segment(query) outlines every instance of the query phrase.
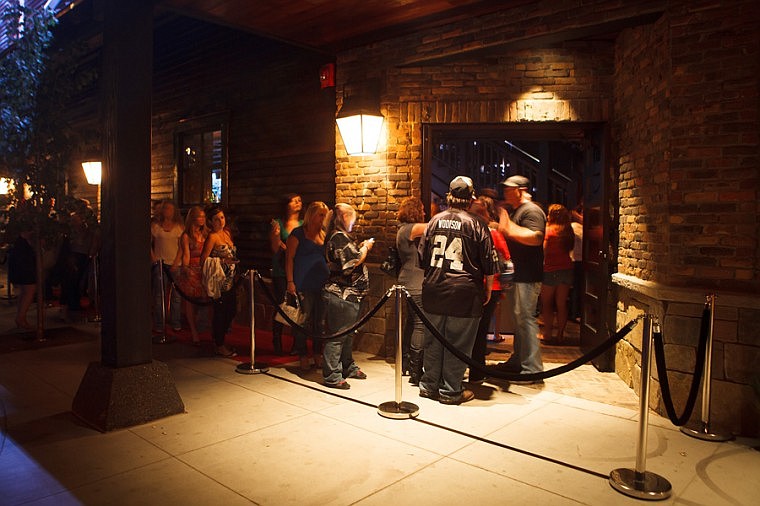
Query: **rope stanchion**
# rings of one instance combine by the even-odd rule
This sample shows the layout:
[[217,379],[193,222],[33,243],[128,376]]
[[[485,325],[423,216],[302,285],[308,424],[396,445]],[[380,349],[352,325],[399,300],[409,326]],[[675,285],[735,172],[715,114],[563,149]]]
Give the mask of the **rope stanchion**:
[[402,303],[404,296],[408,297],[408,293],[403,286],[395,285],[392,289],[395,293],[396,329],[397,340],[396,345],[395,370],[395,401],[384,402],[378,406],[378,414],[384,417],[394,419],[404,419],[415,418],[419,413],[419,407],[415,404],[402,401],[402,340],[403,334]]
[[672,490],[672,486],[668,480],[654,473],[646,471],[646,448],[648,432],[648,404],[649,400],[653,331],[652,317],[648,316],[645,321],[642,343],[640,405],[638,429],[638,438],[635,469],[623,468],[614,469],[609,475],[609,484],[620,493],[639,499],[654,500],[661,500],[670,497]]
[[[665,359],[664,341],[659,325],[654,325],[653,337],[655,357],[663,403],[670,421],[677,426],[683,426],[690,417],[696,401],[699,385],[702,378],[702,369],[698,368],[694,373],[684,409],[681,415],[677,415],[673,402]],[[697,352],[696,364],[704,363],[708,340],[710,321],[710,312],[709,307],[705,307],[702,317],[700,334]]]
[[475,362],[468,356],[449,343],[430,321],[424,312],[412,299],[408,299],[413,310],[432,334],[446,349],[469,367],[491,377],[511,381],[534,381],[547,379],[570,371],[592,360],[603,353],[609,348],[625,337],[635,326],[640,318],[632,320],[614,334],[582,356],[569,363],[548,371],[536,373],[524,374],[501,371],[497,366],[484,366]]
[[102,317],[100,311],[100,300],[99,277],[99,255],[97,254],[92,257],[93,288],[95,292],[91,298],[94,302],[95,315],[87,321],[94,322],[102,322]]
[[[167,276],[173,285],[173,289],[177,290],[181,297],[191,303],[198,306],[210,306],[213,304],[213,300],[208,297],[199,298],[190,296],[184,292],[180,285],[174,277],[174,275],[169,266],[163,265],[163,271]],[[239,276],[236,280],[232,288],[236,288],[241,281],[242,283],[243,276]]]
[[166,302],[165,295],[165,288],[163,272],[164,265],[162,260],[160,260],[155,263],[153,267],[158,269],[158,273],[161,302],[161,320],[162,324],[160,332],[160,335],[153,337],[153,342],[157,344],[165,344],[168,342],[165,329],[166,327],[166,310],[165,306]]
[[373,308],[360,318],[352,325],[336,333],[326,335],[322,334],[312,334],[309,330],[293,321],[287,314],[283,312],[279,306],[279,302],[276,301],[258,272],[256,272],[256,278],[259,282],[261,288],[275,309],[288,323],[291,327],[300,331],[307,337],[312,338],[317,338],[326,340],[339,338],[355,332],[371,319],[388,300],[393,290],[389,289]]
[[732,440],[734,435],[714,432],[710,428],[711,381],[711,374],[713,335],[716,303],[716,294],[707,295],[707,303],[710,309],[709,333],[706,340],[702,374],[702,399],[701,420],[697,427],[681,426],[680,430],[685,434],[704,441],[722,442]]
[[250,270],[240,278],[247,277],[249,281],[250,299],[250,309],[251,313],[250,322],[251,361],[246,363],[242,363],[237,366],[235,371],[241,374],[260,374],[268,372],[269,370],[268,366],[263,363],[255,363],[255,308],[254,285],[254,279],[256,271]]

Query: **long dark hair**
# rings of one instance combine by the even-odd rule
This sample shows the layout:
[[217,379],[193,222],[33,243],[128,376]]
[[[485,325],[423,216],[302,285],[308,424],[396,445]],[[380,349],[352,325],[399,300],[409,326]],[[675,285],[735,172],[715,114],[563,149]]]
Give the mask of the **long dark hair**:
[[283,223],[287,220],[289,211],[289,204],[295,197],[299,197],[300,195],[296,193],[287,193],[282,195],[280,203],[280,213],[278,217],[283,221]]

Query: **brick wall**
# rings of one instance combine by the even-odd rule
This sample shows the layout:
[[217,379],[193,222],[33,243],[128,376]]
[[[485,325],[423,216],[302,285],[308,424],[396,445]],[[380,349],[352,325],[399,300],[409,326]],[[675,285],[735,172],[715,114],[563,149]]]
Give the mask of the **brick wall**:
[[[620,211],[618,265],[618,327],[642,312],[657,315],[663,323],[667,366],[676,406],[683,406],[696,368],[702,368],[695,361],[701,300],[708,293],[718,293],[713,347],[711,424],[723,431],[756,435],[759,429],[758,395],[750,385],[758,381],[757,364],[760,359],[760,340],[756,328],[760,312],[758,264],[758,130],[760,126],[758,81],[760,42],[755,34],[760,24],[753,2],[734,2],[729,10],[714,2],[672,2],[666,15],[656,24],[623,31],[617,42],[613,132],[618,149]],[[616,370],[637,391],[640,383],[641,331],[617,345]],[[650,407],[664,413],[659,388],[655,385]],[[700,420],[701,397],[691,418],[692,424]]]
[[[736,432],[755,433],[759,416],[753,407],[757,401],[750,387],[760,346],[756,325],[760,303],[758,208],[758,14],[753,2],[740,1],[725,9],[719,1],[589,2],[580,10],[554,0],[519,6],[491,16],[476,18],[342,53],[338,57],[338,100],[343,85],[360,86],[363,79],[378,79],[383,83],[382,105],[388,131],[378,155],[348,158],[338,136],[336,147],[336,200],[353,204],[361,211],[356,233],[381,239],[371,258],[379,261],[395,232],[393,216],[401,197],[421,194],[422,132],[423,123],[492,123],[558,121],[609,121],[612,171],[618,175],[618,221],[617,284],[618,328],[643,311],[657,314],[663,320],[676,405],[682,405],[695,363],[696,336],[690,335],[705,292],[715,290],[739,294],[731,297],[732,309],[722,308],[718,316],[716,339],[716,403],[725,408],[718,421]],[[633,28],[625,28],[615,37],[564,43],[540,44],[573,27],[604,23],[636,14],[661,9],[665,14]],[[641,340],[640,328],[617,349],[617,372],[633,387],[638,389]],[[393,349],[393,331],[387,330],[386,349]],[[661,400],[655,396],[651,406],[662,412]],[[731,410],[741,411],[741,416],[729,422]],[[519,41],[533,38],[529,49]],[[373,283],[386,283],[387,279],[375,277]]]
[[619,140],[620,202],[620,231],[619,272],[676,286],[698,285],[706,288],[751,293],[760,290],[758,247],[760,224],[758,220],[758,133],[760,126],[758,83],[760,43],[757,38],[758,16],[754,2],[734,2],[729,10],[714,2],[690,2],[670,8],[666,17],[655,25],[624,31],[617,44],[615,118],[616,136]]
[[[557,47],[519,51],[478,61],[397,69],[398,48],[389,44],[380,44],[367,49],[372,54],[348,53],[339,57],[339,89],[355,75],[377,77],[383,81],[382,104],[387,134],[378,155],[361,157],[347,156],[339,135],[336,153],[336,201],[350,203],[359,210],[357,233],[360,237],[373,236],[379,240],[371,258],[377,261],[384,255],[385,247],[395,236],[395,213],[401,198],[422,193],[420,176],[422,147],[421,129],[423,123],[495,123],[537,121],[606,121],[610,111],[613,64],[613,46],[611,42],[576,42],[562,44]],[[413,43],[404,40],[400,47],[415,47]]]

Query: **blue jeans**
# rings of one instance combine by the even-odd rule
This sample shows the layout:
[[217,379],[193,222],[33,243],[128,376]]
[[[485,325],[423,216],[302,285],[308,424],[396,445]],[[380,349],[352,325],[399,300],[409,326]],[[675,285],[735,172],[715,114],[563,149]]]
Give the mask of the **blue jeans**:
[[[352,355],[353,333],[342,337],[326,340],[323,349],[323,375],[325,384],[336,385],[360,369],[355,363]],[[331,293],[323,292],[323,299],[327,315],[327,326],[328,333],[332,334],[349,327],[357,321],[360,313],[361,304],[357,302],[346,301]]]
[[[419,384],[420,390],[430,393],[438,393],[441,398],[458,399],[461,395],[463,390],[462,385],[463,376],[466,368],[466,364],[447,351],[444,347],[426,327],[424,339],[424,372]],[[470,357],[480,318],[455,317],[435,314],[427,314],[430,321],[447,340],[458,350]]]
[[[312,336],[319,336],[322,332],[322,324],[324,317],[324,313],[320,291],[307,291],[303,292],[299,292],[301,308],[306,315],[306,320],[301,324],[308,334]],[[294,349],[300,357],[304,357],[308,356],[308,348],[307,343],[308,337],[306,333],[298,328],[293,328],[294,340]],[[318,337],[312,337],[312,350],[314,355],[318,356],[321,350],[323,340]]]
[[[181,297],[178,291],[173,286],[168,276],[163,270],[163,264],[159,263],[152,266],[152,288],[154,303],[153,309],[154,319],[154,328],[163,330],[165,325],[164,318],[164,311],[162,308],[164,302],[161,297],[169,293],[169,323],[171,327],[176,329],[181,327]],[[161,280],[163,277],[163,295],[161,288]]]
[[533,373],[544,371],[538,339],[538,324],[534,316],[541,287],[541,282],[528,283],[522,282],[514,282],[512,288],[508,290],[506,300],[514,316],[515,323],[514,346],[514,359],[520,362],[522,374]]

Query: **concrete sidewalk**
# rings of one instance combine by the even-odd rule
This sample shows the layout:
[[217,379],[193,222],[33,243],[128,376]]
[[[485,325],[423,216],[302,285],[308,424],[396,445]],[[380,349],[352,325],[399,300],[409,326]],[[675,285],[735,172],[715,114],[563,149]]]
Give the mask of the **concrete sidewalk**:
[[[90,337],[81,343],[0,354],[0,396],[3,433],[0,454],[0,504],[292,504],[296,505],[449,504],[642,504],[613,490],[605,477],[615,468],[635,466],[637,410],[553,392],[551,378],[544,388],[489,383],[473,388],[478,398],[461,406],[446,406],[418,396],[405,382],[403,399],[421,407],[417,420],[391,420],[378,416],[375,405],[394,400],[394,367],[382,359],[357,352],[356,357],[369,379],[350,381],[352,389],[337,393],[322,386],[317,372],[301,373],[289,366],[274,368],[266,375],[239,375],[232,360],[203,357],[191,346],[176,344],[154,346],[155,356],[169,365],[187,412],[140,426],[104,434],[89,429],[70,414],[71,402],[89,362],[99,360],[98,324],[85,323],[77,326]],[[686,437],[663,418],[651,413],[646,468],[672,482],[673,496],[664,504],[753,505],[760,494],[760,454],[757,440],[711,443]],[[573,385],[576,394],[584,389]]]

